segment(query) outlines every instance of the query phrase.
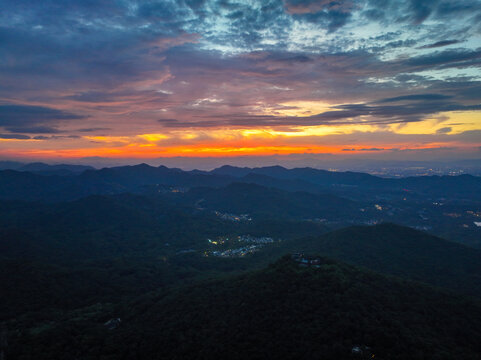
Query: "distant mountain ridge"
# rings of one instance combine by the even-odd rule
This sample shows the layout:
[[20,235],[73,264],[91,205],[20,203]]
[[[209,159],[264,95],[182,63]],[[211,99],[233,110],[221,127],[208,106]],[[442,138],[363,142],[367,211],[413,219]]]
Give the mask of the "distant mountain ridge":
[[360,188],[368,188],[406,190],[429,192],[436,194],[439,187],[450,187],[454,191],[467,187],[466,191],[461,192],[466,195],[473,189],[481,190],[481,177],[469,175],[447,176],[426,176],[399,178],[395,179],[391,178],[383,178],[365,173],[353,172],[348,171],[344,172],[331,171],[309,168],[299,168],[289,169],[279,166],[252,168],[238,168],[227,165],[210,171],[214,174],[228,175],[235,177],[241,177],[253,174],[268,176],[272,178],[290,180],[300,180],[322,186],[329,187],[343,185],[354,186]]
[[[359,197],[367,199],[383,192],[387,194],[408,194],[412,196],[423,196],[481,200],[481,178],[469,175],[451,176],[429,176],[394,179],[382,178],[363,173],[347,172],[334,172],[309,168],[287,169],[279,166],[259,168],[238,168],[226,166],[207,172],[189,171],[161,166],[155,167],[143,164],[127,166],[99,169],[86,169],[78,173],[82,168],[63,168],[61,165],[48,173],[52,176],[39,176],[40,173],[11,170],[0,171],[0,199],[44,200],[53,201],[73,199],[92,194],[108,194],[126,192],[140,192],[142,187],[160,184],[190,188],[203,186],[212,187],[223,187],[235,182],[253,183],[289,191],[305,191],[315,193],[331,193],[344,197]],[[53,169],[37,164],[30,165],[29,169]],[[73,176],[63,176],[66,170]]]
[[300,179],[318,184],[330,184],[335,183],[354,184],[358,184],[369,181],[376,181],[382,183],[384,179],[369,174],[356,172],[340,172],[316,169],[312,168],[300,168],[288,169],[281,166],[274,166],[254,168],[238,168],[227,165],[213,170],[209,173],[227,175],[238,177],[245,176],[249,174],[255,174],[264,175],[276,178],[285,179],[296,180]]
[[86,170],[93,170],[94,167],[86,165],[59,164],[48,164],[39,162],[31,163],[24,163],[9,161],[0,161],[0,170],[9,170],[24,171],[38,173],[48,175],[65,175],[78,174]]

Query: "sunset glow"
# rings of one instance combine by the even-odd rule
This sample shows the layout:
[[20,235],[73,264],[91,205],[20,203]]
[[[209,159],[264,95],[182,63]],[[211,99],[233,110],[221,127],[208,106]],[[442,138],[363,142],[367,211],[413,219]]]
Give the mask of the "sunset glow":
[[0,70],[0,157],[6,159],[79,159],[92,157],[149,159],[179,156],[259,156],[301,154],[332,154],[347,157],[357,154],[377,155],[410,150],[414,159],[416,150],[441,148],[455,157],[479,158],[481,154],[481,32],[476,12],[468,6],[451,8],[434,3],[421,7],[387,2],[384,10],[371,1],[342,1],[338,3],[285,0],[261,6],[261,2],[234,1],[228,4],[207,1],[196,5],[184,3],[129,1],[99,5],[94,9],[80,1],[73,8],[54,1],[55,19],[46,15],[52,9],[32,1],[29,11],[21,11],[17,2],[10,2],[2,11],[0,32],[2,39]]

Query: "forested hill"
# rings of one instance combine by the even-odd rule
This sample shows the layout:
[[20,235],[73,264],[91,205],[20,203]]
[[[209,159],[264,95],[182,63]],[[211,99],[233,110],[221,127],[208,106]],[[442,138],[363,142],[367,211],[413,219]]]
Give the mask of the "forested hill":
[[[66,353],[70,358],[101,359],[321,359],[342,359],[363,358],[352,353],[353,347],[358,346],[364,351],[365,358],[397,360],[402,359],[481,359],[481,304],[413,283],[400,281],[322,258],[320,267],[303,267],[286,256],[269,268],[237,277],[205,283],[158,295],[145,296],[136,301],[102,313],[99,308],[91,308],[60,324],[41,327],[12,337],[8,357],[16,359],[64,359]],[[118,316],[122,320],[117,327],[110,330],[103,324],[108,318]]]
[[207,187],[201,187],[190,190],[183,196],[182,200],[189,204],[197,204],[203,208],[239,214],[248,213],[257,217],[278,218],[292,218],[296,219],[325,217],[331,219],[345,218],[349,216],[352,218],[359,217],[359,204],[353,201],[328,194],[315,194],[304,192],[289,192],[273,188],[269,188],[255,184],[241,183],[234,183],[225,187],[216,189]]
[[206,237],[215,235],[230,225],[209,214],[196,214],[162,201],[154,201],[144,197],[128,194],[112,196],[91,196],[70,202],[50,204],[14,202],[0,202],[0,240],[0,257],[57,261],[88,260],[121,256],[129,257],[149,254],[156,257],[169,247],[164,243],[179,247],[194,246]]
[[393,224],[383,224],[375,226],[354,226],[345,228],[316,237],[295,241],[298,251],[318,252],[330,257],[356,265],[360,265],[378,272],[394,275],[431,284],[436,286],[445,287],[463,293],[481,297],[481,251],[406,227]]

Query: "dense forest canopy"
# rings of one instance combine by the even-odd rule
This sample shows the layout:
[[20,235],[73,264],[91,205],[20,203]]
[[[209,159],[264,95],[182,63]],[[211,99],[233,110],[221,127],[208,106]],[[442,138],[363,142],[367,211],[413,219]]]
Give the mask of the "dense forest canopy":
[[481,336],[481,228],[475,224],[481,215],[480,179],[471,176],[386,179],[360,173],[339,173],[310,169],[224,167],[208,172],[153,167],[146,165],[102,169],[34,164],[13,170],[0,171],[0,320],[3,328],[0,343],[5,359],[83,359],[266,358],[294,359],[303,358],[343,359],[362,358],[395,359],[478,359],[481,353],[477,339]]

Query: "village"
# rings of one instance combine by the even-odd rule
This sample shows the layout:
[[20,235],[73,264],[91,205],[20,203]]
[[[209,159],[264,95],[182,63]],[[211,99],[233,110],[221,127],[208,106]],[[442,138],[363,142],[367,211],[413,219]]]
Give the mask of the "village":
[[301,267],[309,267],[320,268],[321,262],[321,258],[319,257],[308,256],[301,253],[295,253],[291,255],[291,259],[295,262]]
[[228,213],[223,213],[218,211],[214,211],[215,215],[224,220],[232,221],[235,222],[252,221],[252,219],[249,214],[240,214],[240,215]]
[[213,251],[209,252],[207,251],[203,254],[207,257],[211,255],[213,256],[220,257],[228,258],[237,257],[242,257],[256,252],[259,251],[262,246],[263,245],[250,245],[245,247],[223,250],[225,251]]
[[243,242],[259,244],[267,244],[274,243],[274,239],[270,237],[254,237],[250,235],[240,235],[242,236],[238,236],[237,239],[239,242]]
[[[264,236],[260,237],[257,237],[249,235],[241,235],[232,237],[226,236],[220,236],[214,239],[207,239],[209,245],[222,248],[219,250],[204,251],[204,256],[212,256],[229,258],[236,257],[242,257],[258,251],[265,246],[275,242],[274,238]],[[239,243],[245,243],[250,244],[238,247],[225,248],[231,246],[235,246]]]

